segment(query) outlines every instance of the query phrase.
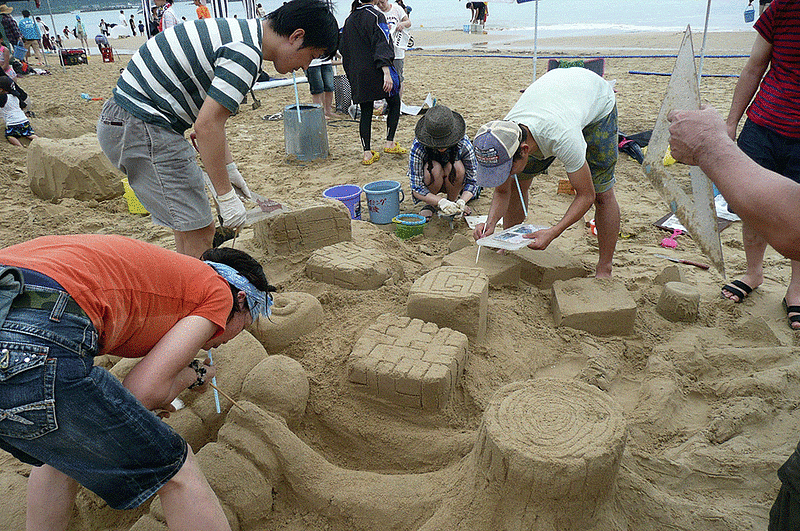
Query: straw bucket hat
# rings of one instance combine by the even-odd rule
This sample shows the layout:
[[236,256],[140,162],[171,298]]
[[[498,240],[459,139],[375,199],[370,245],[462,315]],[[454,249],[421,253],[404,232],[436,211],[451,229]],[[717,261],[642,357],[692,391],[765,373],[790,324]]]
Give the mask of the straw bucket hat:
[[436,148],[447,148],[455,145],[463,138],[465,131],[465,122],[463,118],[459,113],[452,111],[447,107],[443,105],[437,105],[427,111],[418,122],[415,128],[415,134],[418,141],[427,147]]
[[0,14],[9,14],[13,11],[13,7],[11,7],[5,4],[1,4],[3,5],[0,5]]

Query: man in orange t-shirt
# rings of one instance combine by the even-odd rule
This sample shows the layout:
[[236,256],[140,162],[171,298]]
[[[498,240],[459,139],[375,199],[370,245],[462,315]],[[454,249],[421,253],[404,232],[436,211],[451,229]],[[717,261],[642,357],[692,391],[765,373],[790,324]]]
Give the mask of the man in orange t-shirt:
[[[171,402],[187,387],[203,391],[217,368],[194,358],[200,349],[208,350],[229,341],[261,315],[269,315],[272,290],[259,263],[246,253],[228,248],[209,249],[203,256],[203,261],[132,239],[107,235],[47,236],[0,250],[0,389],[0,447],[33,466],[28,485],[28,529],[66,529],[79,483],[98,494],[114,509],[136,508],[157,492],[161,498],[169,528],[179,523],[189,529],[230,530],[221,506],[205,480],[187,443],[154,413],[174,411]],[[142,359],[121,382],[93,362],[94,356],[104,354]]]

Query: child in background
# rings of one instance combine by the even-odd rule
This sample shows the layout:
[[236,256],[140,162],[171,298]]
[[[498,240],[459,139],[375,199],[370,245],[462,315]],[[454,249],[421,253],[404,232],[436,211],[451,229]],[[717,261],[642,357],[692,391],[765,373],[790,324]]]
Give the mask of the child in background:
[[[462,116],[443,105],[436,105],[424,114],[415,127],[415,139],[411,149],[408,174],[415,205],[418,201],[426,203],[419,213],[428,220],[439,209],[446,215],[464,214],[471,215],[471,209],[466,203],[479,195],[479,189],[475,180],[476,160],[472,144],[465,134],[466,126]],[[439,197],[439,193],[444,193],[446,197]]]
[[194,4],[196,5],[196,13],[198,19],[211,18],[211,15],[209,9],[206,4],[206,0],[194,0]]
[[23,110],[27,105],[25,101],[28,95],[7,76],[0,76],[0,104],[6,125],[5,134],[7,141],[13,145],[20,147],[24,147],[19,138],[25,137],[31,140],[38,138],[32,128],[29,120]]
[[3,41],[0,45],[0,69],[2,69],[6,76],[7,76],[13,80],[17,77],[17,75],[12,66],[11,52],[8,48]]

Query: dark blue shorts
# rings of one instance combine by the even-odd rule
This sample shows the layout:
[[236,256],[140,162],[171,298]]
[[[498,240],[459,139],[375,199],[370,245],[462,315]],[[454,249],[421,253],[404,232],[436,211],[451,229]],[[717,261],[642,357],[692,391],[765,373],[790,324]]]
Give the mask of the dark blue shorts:
[[800,184],[800,139],[791,138],[778,134],[770,129],[756,124],[749,119],[747,119],[739,135],[737,142],[740,149],[761,166],[786,177]]
[[308,80],[311,95],[320,94],[324,92],[334,92],[334,79],[333,68],[331,64],[325,64],[309,67],[306,71],[306,76]]
[[[180,470],[187,456],[187,446],[184,440],[156,415],[147,409],[109,372],[92,364],[98,349],[98,335],[92,323],[82,312],[65,313],[62,306],[52,310],[13,307],[0,329],[0,447],[24,462],[37,466],[45,463],[63,472],[97,494],[115,509],[135,508],[151,497]],[[50,286],[36,286],[37,291],[64,291],[49,278]]]
[[25,121],[27,122],[6,127],[5,135],[6,137],[25,138],[29,137],[35,134],[34,130],[32,128],[30,121]]

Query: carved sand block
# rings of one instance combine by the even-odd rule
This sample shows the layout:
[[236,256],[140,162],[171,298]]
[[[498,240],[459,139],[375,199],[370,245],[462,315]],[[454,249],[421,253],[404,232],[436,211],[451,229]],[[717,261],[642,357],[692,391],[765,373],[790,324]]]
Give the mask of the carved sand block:
[[587,271],[580,260],[565,253],[552,245],[545,250],[534,250],[526,247],[510,253],[519,260],[521,265],[521,279],[541,289],[549,289],[556,280],[567,280],[573,278],[586,277]]
[[99,201],[110,199],[124,195],[121,180],[126,176],[115,168],[101,150],[95,134],[87,134],[77,138],[56,140],[45,138],[40,138],[31,143],[27,152],[27,168],[29,185],[34,194],[43,199],[70,198],[86,201],[94,199]]
[[296,251],[317,249],[351,239],[351,221],[347,210],[333,205],[315,205],[276,215],[254,223],[254,242],[260,247],[266,250],[268,254],[286,255]]
[[270,319],[260,318],[248,329],[259,341],[269,353],[273,354],[282,351],[298,338],[314,330],[322,323],[323,317],[322,304],[312,295],[301,292],[282,292],[273,294],[274,302]]
[[547,530],[562,529],[592,529],[607,510],[626,440],[626,427],[622,409],[606,394],[595,387],[579,381],[542,378],[508,384],[495,394],[487,407],[472,456],[477,482],[488,482],[487,489],[499,494],[499,503],[492,516],[493,529]]
[[394,274],[401,274],[398,269],[387,255],[375,248],[364,247],[352,241],[347,241],[324,247],[313,252],[306,265],[306,274],[314,280],[336,285],[344,288],[366,290],[378,288]]
[[552,309],[556,326],[565,326],[586,331],[598,335],[629,335],[633,333],[636,314],[636,303],[621,281],[610,279],[602,279],[573,279],[565,281],[554,281],[552,288]]
[[446,255],[442,262],[442,266],[475,267],[481,268],[487,276],[491,286],[519,286],[521,265],[519,261],[510,256],[502,255],[487,249],[482,252],[476,264],[476,256],[479,246],[472,245]]
[[348,380],[358,388],[366,393],[399,405],[433,411],[444,409],[462,374],[467,361],[468,338],[462,333],[419,320],[383,313],[364,333],[354,345],[348,365]]
[[674,263],[665,267],[654,279],[654,284],[665,285],[670,282],[686,282],[686,276],[684,270]]
[[671,321],[677,321],[692,322],[696,320],[699,310],[700,293],[696,287],[682,282],[670,282],[666,283],[657,303],[656,309],[659,314]]
[[480,340],[485,336],[488,318],[488,278],[482,269],[473,267],[443,266],[427,273],[415,281],[409,293],[407,304],[407,316],[434,323],[440,326],[453,329]]

